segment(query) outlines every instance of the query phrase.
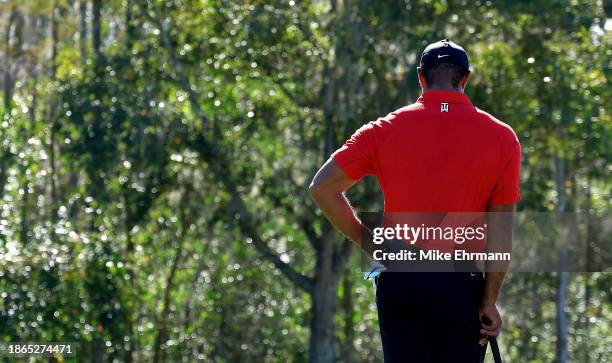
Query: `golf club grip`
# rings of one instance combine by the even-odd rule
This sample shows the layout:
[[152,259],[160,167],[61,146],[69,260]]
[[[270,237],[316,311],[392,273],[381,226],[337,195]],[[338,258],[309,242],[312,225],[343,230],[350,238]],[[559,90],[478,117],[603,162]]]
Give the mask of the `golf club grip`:
[[[495,363],[502,363],[502,360],[497,341],[496,337],[489,337],[488,341],[489,339],[494,360]],[[491,320],[486,316],[482,316],[482,322],[488,325],[491,324]]]
[[491,337],[490,336],[489,341],[491,345],[491,349],[493,354],[494,362],[497,363],[502,363],[502,360],[497,341],[496,337]]

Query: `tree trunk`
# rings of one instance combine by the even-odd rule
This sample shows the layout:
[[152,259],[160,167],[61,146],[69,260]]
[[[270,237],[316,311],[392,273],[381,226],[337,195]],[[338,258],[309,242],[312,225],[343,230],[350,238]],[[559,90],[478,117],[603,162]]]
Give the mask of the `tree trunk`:
[[[336,361],[335,352],[335,333],[333,321],[337,287],[340,279],[334,275],[335,261],[334,244],[331,237],[333,232],[330,225],[326,224],[321,241],[316,247],[317,258],[315,270],[315,282],[312,297],[312,316],[310,336],[309,363],[330,363]],[[336,51],[339,41],[339,37],[335,37],[324,71],[324,83],[321,94],[325,129],[323,155],[324,159],[330,156],[334,149],[336,136],[334,125],[335,112],[334,101],[336,97]],[[337,9],[337,0],[330,0],[330,15],[335,16]]]
[[93,363],[103,363],[104,361],[104,343],[102,339],[103,338],[98,337],[94,339],[92,350],[91,361]]
[[51,11],[51,54],[51,60],[50,75],[52,79],[55,79],[57,67],[57,61],[56,63],[57,55],[58,25],[57,16],[57,12],[56,1],[54,1]]
[[92,11],[93,15],[92,28],[92,45],[94,54],[94,58],[98,59],[101,55],[100,51],[101,43],[101,31],[100,27],[101,21],[101,0],[93,0],[93,4]]
[[591,214],[592,202],[592,185],[590,177],[588,177],[587,182],[586,208],[586,226],[587,230],[586,237],[586,262],[584,288],[584,323],[583,330],[584,354],[583,359],[584,363],[590,363],[589,335],[590,323],[589,318],[590,320],[589,312],[591,293],[590,285],[591,275],[591,260],[592,258],[591,253],[592,248],[591,244],[592,232],[592,218]]
[[344,320],[345,324],[344,328],[345,338],[343,350],[343,354],[344,362],[349,363],[354,363],[354,338],[355,338],[353,317],[354,313],[354,302],[352,298],[352,282],[350,274],[350,262],[345,271],[343,278],[343,300]]
[[323,233],[324,237],[319,249],[317,251],[317,260],[315,270],[315,283],[311,298],[312,315],[310,337],[309,363],[328,363],[335,362],[335,356],[334,343],[335,333],[333,321],[336,298],[336,293],[339,281],[338,277],[333,275],[333,255],[334,245],[330,237],[332,234],[329,225]]
[[[556,347],[557,363],[567,363],[568,359],[567,341],[568,331],[568,322],[566,310],[568,282],[568,272],[565,271],[565,265],[567,261],[567,250],[565,246],[565,241],[561,247],[560,245],[557,289],[556,310],[557,342]],[[565,210],[566,202],[565,183],[566,175],[565,166],[566,168],[565,158],[558,156],[555,157],[556,187],[558,201],[557,208],[557,215],[560,217]],[[558,222],[562,219],[558,218]]]
[[130,54],[133,43],[136,34],[134,25],[132,24],[133,18],[132,9],[133,3],[132,5],[132,0],[127,0],[126,3],[125,15],[126,37],[126,49]]
[[313,313],[311,323],[309,358],[309,363],[330,363],[335,362],[334,337],[334,328],[333,321],[336,292],[332,286],[324,283],[319,283],[315,285],[315,292],[312,296],[311,308]]
[[13,62],[17,62],[17,59],[21,50],[21,29],[19,29],[22,24],[20,15],[16,7],[13,7],[5,29],[5,38],[4,73],[4,113],[9,115],[12,108],[12,99],[15,82],[15,71],[13,66]]
[[176,248],[174,258],[170,270],[166,279],[166,288],[164,292],[163,305],[162,311],[158,320],[159,324],[154,346],[154,356],[153,363],[159,363],[162,359],[162,354],[161,347],[164,342],[168,340],[168,316],[170,311],[171,299],[171,294],[174,287],[176,273],[181,261],[185,238],[187,231],[187,214],[186,210],[189,199],[189,189],[185,190],[181,199],[180,207],[180,222],[178,240],[178,245]]
[[[132,228],[134,227],[130,220],[129,215],[130,215],[129,208],[124,208],[124,213],[123,217],[124,223],[124,230],[126,242],[126,250],[124,258],[127,267],[126,272],[129,277],[129,281],[132,297],[137,292],[138,286],[135,285],[136,277],[133,267],[132,257],[134,248],[131,233]],[[133,353],[137,338],[134,332],[134,324],[135,308],[132,308],[126,311],[126,335],[129,339],[129,343],[126,344],[123,355],[125,363],[131,363],[133,360]],[[129,200],[127,196],[127,192],[125,187],[122,197],[122,201],[126,206],[129,205]]]
[[79,40],[79,48],[81,56],[83,62],[85,62],[87,58],[87,0],[79,0],[79,12],[80,28],[79,35],[80,33]]
[[7,151],[2,151],[2,154],[0,154],[0,198],[1,200],[4,194],[4,190],[7,180],[8,174],[8,170],[12,160],[13,160],[13,156],[8,149]]
[[[14,85],[14,80],[12,74],[11,30],[16,16],[16,10],[14,7],[6,25],[4,42],[3,87],[4,105],[3,109],[4,115],[10,115],[12,106],[12,93]],[[14,158],[9,148],[2,148],[0,151],[0,199],[4,194],[4,190],[8,176],[8,170],[11,165]]]
[[[50,219],[52,223],[52,227],[50,229],[51,240],[55,242],[55,226],[58,214],[57,211],[59,205],[56,178],[57,171],[56,164],[55,141],[56,121],[56,99],[52,96],[48,111],[45,112],[48,120],[51,120],[49,131],[49,138],[47,146],[49,157],[49,166],[50,168],[49,179],[51,191],[51,198]],[[49,70],[51,80],[56,81],[57,60],[58,26],[58,21],[56,15],[56,2],[54,2],[51,19],[51,43],[52,50],[51,59],[51,66]]]
[[28,221],[29,211],[29,182],[25,167],[22,167],[21,170],[23,174],[24,182],[22,186],[23,192],[21,209],[20,218],[20,240],[22,247],[25,247],[28,242],[28,230],[29,225]]
[[[568,331],[568,321],[565,309],[567,299],[568,279],[568,272],[560,271],[558,275],[557,304],[557,358],[556,362],[561,363],[567,363],[568,361],[567,341]],[[560,263],[564,263],[567,258],[567,251],[563,250],[560,253]]]

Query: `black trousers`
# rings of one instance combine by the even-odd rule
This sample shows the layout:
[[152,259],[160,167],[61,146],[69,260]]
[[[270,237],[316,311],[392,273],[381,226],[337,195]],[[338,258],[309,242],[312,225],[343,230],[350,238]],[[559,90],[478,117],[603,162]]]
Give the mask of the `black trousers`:
[[484,278],[481,273],[461,272],[383,272],[377,279],[376,299],[385,363],[465,363],[479,363],[483,353],[478,343],[480,326],[478,310],[482,295]]

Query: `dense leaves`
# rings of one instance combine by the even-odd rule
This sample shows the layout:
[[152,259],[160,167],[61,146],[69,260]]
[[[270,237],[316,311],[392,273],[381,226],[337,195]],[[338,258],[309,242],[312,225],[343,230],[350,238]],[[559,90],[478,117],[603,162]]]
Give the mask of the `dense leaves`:
[[[514,127],[523,145],[522,211],[583,211],[594,217],[609,213],[611,189],[609,87],[611,45],[609,9],[598,1],[261,1],[5,0],[0,2],[1,125],[0,130],[0,339],[7,341],[79,341],[77,361],[187,361],[252,362],[293,361],[381,361],[381,352],[371,285],[360,280],[358,255],[331,228],[305,194],[309,179],[330,153],[360,125],[415,100],[419,93],[415,70],[423,46],[446,36],[467,47],[474,70],[467,92],[474,104]],[[612,355],[610,273],[570,274],[565,287],[554,273],[509,275],[501,303],[506,323],[500,342],[509,362],[544,362],[560,360],[555,346],[568,350],[571,361],[604,362]],[[359,210],[380,210],[383,202],[375,180],[367,178],[348,195]],[[567,346],[559,345],[558,312],[568,312]],[[558,300],[558,289],[568,292],[566,301]]]

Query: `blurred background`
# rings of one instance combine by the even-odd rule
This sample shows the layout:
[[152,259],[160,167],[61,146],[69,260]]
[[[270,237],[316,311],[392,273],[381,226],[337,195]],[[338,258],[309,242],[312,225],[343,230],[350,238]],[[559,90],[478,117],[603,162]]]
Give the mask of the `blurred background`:
[[[612,188],[610,94],[612,3],[598,0],[478,1],[423,0],[411,1],[317,0],[313,1],[139,0],[0,0],[0,341],[78,341],[76,362],[345,362],[382,361],[372,281],[362,281],[358,250],[333,231],[307,196],[307,186],[316,169],[360,125],[416,100],[419,94],[415,67],[424,45],[447,37],[467,48],[474,70],[467,92],[473,103],[514,127],[523,146],[522,199],[519,211],[581,212],[598,217],[610,212]],[[499,340],[507,362],[610,362],[612,355],[612,276],[609,272],[573,273],[515,273],[508,277],[500,304],[506,326]],[[375,179],[368,178],[348,194],[359,211],[382,211],[382,198]]]

